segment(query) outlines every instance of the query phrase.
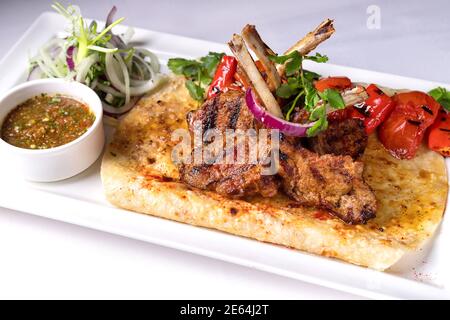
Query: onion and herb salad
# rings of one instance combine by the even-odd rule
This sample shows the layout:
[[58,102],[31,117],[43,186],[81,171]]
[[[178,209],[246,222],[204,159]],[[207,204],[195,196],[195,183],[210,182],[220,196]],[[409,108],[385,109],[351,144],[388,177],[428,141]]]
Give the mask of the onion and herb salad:
[[146,49],[133,47],[130,42],[135,30],[129,27],[124,34],[118,35],[112,33],[112,28],[124,21],[124,17],[113,21],[116,10],[114,6],[109,13],[104,27],[101,31],[98,24],[95,20],[88,25],[82,16],[78,7],[70,5],[66,8],[57,2],[51,7],[66,18],[69,23],[67,30],[63,35],[54,38],[40,48],[38,54],[30,60],[29,80],[39,78],[64,78],[78,81],[89,86],[98,94],[102,101],[105,113],[112,116],[118,116],[127,112],[134,106],[138,98],[157,86],[162,77],[159,73],[160,65],[157,56]]

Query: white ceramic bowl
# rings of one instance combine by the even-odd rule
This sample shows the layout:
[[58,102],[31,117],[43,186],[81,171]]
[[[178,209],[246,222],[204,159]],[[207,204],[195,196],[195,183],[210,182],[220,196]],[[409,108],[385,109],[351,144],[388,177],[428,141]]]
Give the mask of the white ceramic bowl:
[[75,99],[88,105],[96,117],[93,125],[79,138],[67,144],[55,148],[40,150],[34,150],[15,147],[0,139],[0,155],[2,159],[7,160],[11,169],[16,171],[17,175],[31,181],[42,182],[49,182],[61,180],[74,176],[91,166],[98,158],[102,152],[105,140],[102,118],[103,113],[101,101],[94,91],[81,83],[59,79],[42,79],[24,83],[15,87],[0,97],[0,126],[10,111],[27,100],[42,93],[64,95]]

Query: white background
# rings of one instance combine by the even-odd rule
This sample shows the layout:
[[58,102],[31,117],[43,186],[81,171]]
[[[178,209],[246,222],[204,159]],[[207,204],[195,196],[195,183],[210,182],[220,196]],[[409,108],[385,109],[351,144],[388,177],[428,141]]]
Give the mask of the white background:
[[[359,297],[254,270],[186,253],[0,208],[0,298],[83,298],[240,299],[350,299]],[[94,1],[73,1],[80,6],[85,16],[103,20],[114,3],[119,9],[118,16],[125,16],[129,25],[220,42],[225,42],[246,23],[256,24],[267,43],[276,51],[283,51],[326,17],[334,18],[337,34],[320,48],[320,52],[328,54],[332,63],[450,83],[450,60],[447,54],[450,50],[450,1],[359,1],[355,0],[335,1],[237,1],[225,0],[201,1],[197,0],[183,1]],[[0,57],[4,56],[8,50],[40,13],[49,9],[50,1],[0,0]],[[381,10],[381,28],[376,30],[368,29],[366,23],[368,16],[366,12],[369,5],[377,5]]]

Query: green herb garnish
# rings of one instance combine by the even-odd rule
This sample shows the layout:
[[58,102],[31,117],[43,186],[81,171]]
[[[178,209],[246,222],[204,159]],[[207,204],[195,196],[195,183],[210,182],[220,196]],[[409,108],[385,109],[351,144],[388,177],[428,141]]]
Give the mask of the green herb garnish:
[[323,92],[318,93],[324,102],[328,102],[332,108],[337,109],[344,109],[345,107],[345,103],[341,95],[337,90],[333,89],[327,89]]
[[283,56],[271,56],[270,59],[276,63],[285,65],[285,73],[287,77],[287,82],[282,84],[276,91],[276,96],[291,101],[286,104],[285,110],[285,118],[289,121],[292,113],[296,106],[302,104],[310,114],[309,121],[317,121],[313,127],[309,128],[307,132],[308,136],[313,136],[326,129],[328,125],[327,116],[327,106],[337,109],[345,108],[345,103],[340,93],[336,90],[332,89],[328,89],[323,92],[318,92],[314,86],[314,81],[320,78],[319,74],[303,69],[302,65],[304,60],[310,60],[319,63],[324,63],[328,61],[328,57],[317,53],[313,56],[303,56],[295,50],[291,53]]
[[187,80],[185,84],[192,98],[199,102],[203,102],[205,98],[205,91],[211,83],[218,65],[224,55],[224,53],[209,52],[207,55],[197,60],[192,60],[181,58],[177,58],[169,59],[168,64],[169,69],[175,74],[184,76]]
[[450,112],[450,91],[449,91],[442,87],[438,87],[428,92],[447,112]]
[[199,85],[195,84],[192,80],[187,80],[185,84],[185,85],[189,92],[192,98],[198,101],[203,101],[204,99],[205,90]]

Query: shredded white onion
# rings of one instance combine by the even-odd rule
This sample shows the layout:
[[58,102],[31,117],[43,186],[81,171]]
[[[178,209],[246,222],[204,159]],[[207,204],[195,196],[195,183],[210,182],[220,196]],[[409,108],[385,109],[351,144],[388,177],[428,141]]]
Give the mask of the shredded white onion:
[[114,58],[118,61],[120,67],[123,75],[125,91],[125,104],[127,105],[130,101],[130,79],[127,66],[122,58],[119,54],[114,54]]
[[[38,54],[31,60],[30,73],[28,79],[32,79],[36,77],[61,78],[78,81],[87,85],[97,92],[103,100],[109,100],[105,105],[105,111],[116,115],[128,111],[135,103],[137,99],[158,85],[161,78],[159,74],[160,66],[157,56],[148,50],[141,48],[133,48],[131,43],[135,29],[129,28],[120,36],[112,34],[111,30],[103,34],[112,36],[106,43],[95,39],[108,39],[101,35],[102,31],[94,31],[84,23],[78,8],[70,5],[67,9],[56,3],[53,8],[69,20],[69,27],[67,31],[53,38],[38,50]],[[88,42],[86,51],[80,45],[81,39]],[[70,58],[69,63],[67,56],[70,47],[70,57],[77,57],[77,59]]]
[[[114,63],[121,63],[119,62],[115,62],[114,54],[107,53],[105,58],[106,72],[108,79],[115,88],[126,95],[127,90],[129,90],[130,96],[139,96],[144,94],[154,88],[157,83],[159,79],[155,73],[149,65],[147,65],[149,71],[152,77],[149,80],[145,81],[139,86],[134,86],[130,87],[128,83],[128,89],[126,84],[120,80],[119,76],[114,67]],[[124,64],[123,59],[122,62]]]
[[76,79],[77,82],[87,83],[86,78],[88,73],[90,69],[98,60],[98,54],[94,53],[82,60],[75,68],[76,72],[77,72]]
[[126,104],[123,106],[118,108],[110,105],[110,104],[104,102],[103,105],[103,107],[104,111],[110,114],[119,115],[123,114],[127,112],[134,107],[139,98],[140,97],[133,97],[128,104]]
[[52,61],[52,59],[49,55],[45,49],[47,48],[41,48],[40,51],[41,61],[47,66],[47,70],[55,77],[63,77],[63,74],[59,72],[58,68],[55,65],[55,61]]
[[113,96],[121,98],[124,98],[125,96],[124,94],[116,90],[110,86],[107,86],[103,84],[100,82],[98,82],[96,86],[96,88],[108,94],[110,94]]

